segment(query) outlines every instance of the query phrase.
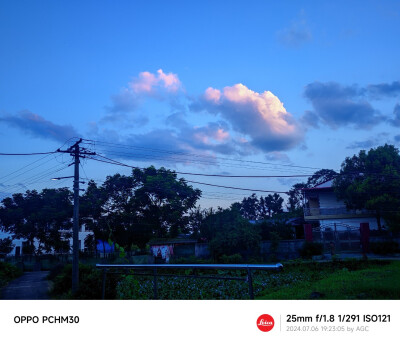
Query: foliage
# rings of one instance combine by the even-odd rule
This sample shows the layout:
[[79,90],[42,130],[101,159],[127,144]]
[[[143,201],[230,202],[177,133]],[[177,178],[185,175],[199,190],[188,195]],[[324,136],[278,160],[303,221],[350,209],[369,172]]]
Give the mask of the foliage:
[[135,300],[140,299],[145,299],[147,298],[145,292],[141,289],[141,285],[138,279],[134,276],[127,276],[118,284],[117,289],[117,297],[120,299],[131,299]]
[[[395,299],[399,299],[399,289],[388,283],[399,274],[399,264],[392,265],[389,261],[365,261],[353,260],[351,261],[323,262],[311,262],[297,261],[293,263],[285,264],[283,272],[253,271],[253,287],[255,296],[259,299],[271,299],[271,297],[282,297],[279,299],[310,299],[311,293],[319,288],[320,283],[338,276],[349,275],[350,279],[346,281],[346,287],[340,287],[340,283],[333,284],[334,289],[325,284],[327,290],[322,290],[328,299],[334,294],[339,297],[334,299],[359,299],[366,293],[370,299],[379,299],[384,292]],[[249,299],[248,292],[248,283],[244,281],[205,280],[179,277],[161,277],[157,278],[159,299]],[[117,286],[117,299],[153,299],[153,278],[149,276],[128,276],[121,279]],[[366,284],[369,290],[364,289],[357,292],[360,278],[366,276],[372,272],[373,281],[368,279]],[[218,276],[241,276],[245,278],[246,272],[234,270],[236,271],[219,271]],[[386,291],[380,291],[379,284],[374,283],[379,276],[378,272],[382,274]],[[209,271],[198,271],[197,275],[210,275]],[[352,291],[351,295],[347,291]]]
[[300,252],[300,256],[304,258],[312,258],[312,256],[322,255],[323,251],[323,244],[314,242],[305,242],[298,252]]
[[273,233],[277,234],[281,240],[289,240],[294,239],[294,236],[292,228],[289,224],[287,224],[285,219],[275,217],[275,218],[258,223],[254,226],[260,234],[263,240],[271,240],[272,236],[270,235]]
[[11,264],[4,262],[0,262],[0,287],[2,287],[8,283],[10,281],[22,275],[22,270]]
[[339,175],[336,171],[329,169],[322,169],[317,171],[312,175],[312,176],[308,178],[306,185],[308,187],[313,187],[320,184],[333,179]]
[[306,274],[307,278],[299,280],[279,289],[266,289],[257,299],[289,300],[310,299],[317,293],[319,298],[324,299],[346,300],[351,299],[400,299],[400,262],[396,261],[392,263],[383,262],[379,263],[367,261],[358,261],[363,263],[354,270],[348,270],[346,261],[341,263],[341,267],[337,268],[333,271],[326,271],[312,272],[318,274],[313,277]]
[[222,255],[220,258],[220,262],[224,264],[239,264],[243,263],[243,259],[241,255],[239,254],[235,254],[233,255],[229,255],[231,256],[226,255]]
[[270,218],[275,215],[283,212],[283,198],[279,194],[275,193],[272,195],[270,194],[264,197],[262,195],[259,200],[255,193],[248,197],[243,199],[241,203],[237,204],[240,210],[243,217],[250,220],[260,220]]
[[11,237],[7,237],[3,239],[0,239],[0,255],[6,255],[10,253],[13,250],[14,246],[13,241]]
[[400,166],[400,159],[399,150],[392,145],[386,144],[375,149],[371,149],[367,152],[362,149],[357,156],[347,157],[342,164],[340,175],[336,178],[334,184],[335,192],[338,198],[344,201],[348,209],[366,209],[376,214],[379,230],[381,230],[381,217],[390,219],[400,207]]
[[[64,298],[83,299],[101,299],[102,281],[102,272],[93,266],[79,264],[79,288],[74,297],[71,293],[72,277],[72,265],[66,265],[60,274],[55,277],[52,291],[52,295],[57,298],[66,299]],[[106,282],[106,299],[114,299],[116,296],[116,285],[121,276],[114,274],[115,275],[108,274]]]
[[32,247],[35,239],[39,242],[37,249],[35,249],[37,254],[54,250],[60,252],[69,250],[69,246],[68,239],[71,234],[59,232],[60,229],[69,230],[72,225],[71,221],[72,211],[72,193],[66,188],[58,189],[45,189],[39,193],[35,190],[28,190],[24,194],[18,193],[4,199],[0,208],[0,225],[6,232],[11,233],[16,239],[26,238],[28,242]]
[[302,189],[306,188],[308,184],[304,183],[297,183],[292,186],[288,193],[289,196],[287,204],[287,207],[290,212],[293,212],[300,211],[300,215],[302,213],[303,203]]
[[384,255],[398,253],[399,251],[399,245],[397,242],[393,241],[384,241],[380,242],[370,242],[370,246],[369,247],[370,251],[376,254]]
[[240,254],[245,257],[258,252],[261,238],[257,230],[252,227],[249,222],[242,217],[239,210],[235,208],[231,209],[221,210],[210,216],[204,221],[203,233],[207,238],[211,238],[210,245],[210,252],[214,258],[218,260],[223,255],[229,255]]
[[186,214],[195,207],[196,202],[201,195],[201,191],[188,185],[184,179],[178,179],[175,172],[163,168],[157,169],[152,166],[143,170],[139,169],[134,169],[129,177],[118,174],[108,177],[102,186],[98,186],[93,181],[89,183],[88,188],[82,198],[82,215],[89,229],[93,230],[97,239],[105,241],[109,239],[120,244],[122,248],[129,249],[134,244],[144,249],[146,243],[153,237],[173,237],[182,232],[187,232],[188,219]]

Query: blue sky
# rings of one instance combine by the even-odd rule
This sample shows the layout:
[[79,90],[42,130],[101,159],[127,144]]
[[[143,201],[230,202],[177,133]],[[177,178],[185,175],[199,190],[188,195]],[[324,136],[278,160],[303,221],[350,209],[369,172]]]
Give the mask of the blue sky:
[[[74,136],[121,145],[115,148],[98,143],[92,148],[106,156],[137,166],[145,167],[151,164],[188,172],[239,174],[308,174],[316,170],[296,166],[339,169],[345,157],[384,143],[399,144],[400,112],[400,1],[230,1],[113,1],[3,1],[0,5],[0,152],[53,151]],[[69,157],[49,157],[25,167],[41,157],[4,158],[0,171],[0,190],[5,194],[35,188],[64,186],[66,181],[52,185],[45,173],[72,174],[72,167],[67,167]],[[202,182],[267,190],[287,191],[292,184],[303,179],[284,179],[252,180],[197,178]],[[226,206],[248,194],[219,188],[204,188],[205,195],[201,206]],[[101,180],[117,171],[128,174],[130,170],[86,160],[83,165],[87,177]]]

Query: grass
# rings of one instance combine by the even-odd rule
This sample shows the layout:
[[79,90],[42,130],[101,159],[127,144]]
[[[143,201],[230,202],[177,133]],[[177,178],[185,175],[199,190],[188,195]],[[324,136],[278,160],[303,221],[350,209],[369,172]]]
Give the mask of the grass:
[[385,265],[374,265],[368,268],[350,271],[345,267],[339,270],[329,273],[324,274],[325,277],[296,283],[287,287],[279,288],[272,292],[265,290],[258,295],[257,299],[291,300],[306,299],[328,299],[337,300],[360,299],[400,299],[400,262],[396,261]]

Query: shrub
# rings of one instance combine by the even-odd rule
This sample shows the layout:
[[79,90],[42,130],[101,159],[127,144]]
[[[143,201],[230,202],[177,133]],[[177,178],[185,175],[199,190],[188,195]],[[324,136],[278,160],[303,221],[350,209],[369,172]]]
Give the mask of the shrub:
[[298,252],[300,252],[300,256],[308,259],[313,257],[311,256],[322,255],[323,251],[323,244],[319,243],[311,242],[305,242]]
[[220,262],[224,264],[238,264],[243,263],[243,259],[241,255],[239,254],[235,254],[233,255],[229,255],[231,256],[226,255],[222,255],[220,258]]
[[62,273],[65,266],[65,264],[61,263],[59,263],[57,264],[51,268],[50,272],[47,277],[47,279],[53,281],[56,277]]
[[10,281],[22,275],[22,270],[11,264],[4,262],[0,262],[0,287],[4,286],[5,285]]
[[399,252],[399,245],[397,242],[393,241],[384,241],[380,242],[371,242],[370,245],[370,251],[376,254],[384,255],[387,254],[391,254]]
[[[102,285],[102,272],[93,266],[79,264],[79,288],[75,295],[71,296],[72,272],[72,265],[66,265],[58,276],[55,276],[52,294],[61,299],[67,298],[78,299],[101,299]],[[108,299],[115,299],[116,295],[116,289],[117,283],[120,278],[120,275],[115,274],[111,275],[107,275],[105,298]]]
[[117,289],[117,295],[118,299],[134,299],[132,300],[141,299],[146,299],[147,296],[144,293],[138,280],[133,276],[127,276],[118,284]]

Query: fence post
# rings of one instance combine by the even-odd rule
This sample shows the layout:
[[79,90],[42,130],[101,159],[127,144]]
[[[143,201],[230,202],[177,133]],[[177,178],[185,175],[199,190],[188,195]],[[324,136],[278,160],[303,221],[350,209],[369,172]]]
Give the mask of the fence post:
[[248,266],[247,271],[247,279],[249,287],[249,293],[250,299],[254,300],[253,286],[251,270]]
[[154,268],[153,273],[154,277],[153,275],[153,283],[154,295],[154,299],[157,300],[158,298],[157,281],[157,270],[158,269]]
[[102,282],[102,300],[106,299],[105,298],[106,282],[106,268],[103,269]]

